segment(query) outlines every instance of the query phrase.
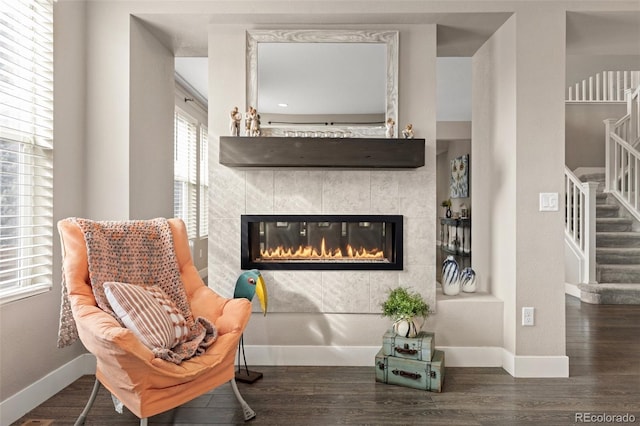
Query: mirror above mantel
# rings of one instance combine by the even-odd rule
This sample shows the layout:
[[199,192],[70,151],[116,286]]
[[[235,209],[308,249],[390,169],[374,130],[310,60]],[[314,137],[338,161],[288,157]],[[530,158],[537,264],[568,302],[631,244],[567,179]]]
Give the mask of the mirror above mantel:
[[[398,31],[338,30],[253,30],[247,32],[247,106],[256,106],[261,122],[261,132],[262,136],[321,135],[357,137],[385,137],[385,121],[391,117],[397,124],[398,70]],[[399,133],[395,125],[394,137]]]

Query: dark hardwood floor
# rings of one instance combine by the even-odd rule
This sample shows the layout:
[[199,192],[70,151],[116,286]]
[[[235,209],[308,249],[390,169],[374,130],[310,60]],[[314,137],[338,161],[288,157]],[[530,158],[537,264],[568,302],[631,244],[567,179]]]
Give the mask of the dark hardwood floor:
[[[443,393],[435,393],[376,383],[373,367],[251,367],[264,373],[264,377],[252,385],[239,383],[240,392],[258,415],[249,425],[329,425],[352,424],[383,425],[576,425],[576,414],[582,413],[635,416],[635,422],[640,424],[640,306],[588,305],[568,295],[566,299],[567,353],[570,358],[570,378],[536,379],[513,378],[500,368],[447,368]],[[149,419],[149,425],[244,424],[241,411],[228,384],[181,407]],[[28,419],[54,419],[54,425],[71,425],[81,411],[92,387],[93,376],[84,376],[13,424],[20,425]],[[130,413],[116,414],[108,393],[102,389],[87,419],[86,425],[136,425],[139,421]],[[608,424],[596,421],[598,417],[591,417],[591,423]]]

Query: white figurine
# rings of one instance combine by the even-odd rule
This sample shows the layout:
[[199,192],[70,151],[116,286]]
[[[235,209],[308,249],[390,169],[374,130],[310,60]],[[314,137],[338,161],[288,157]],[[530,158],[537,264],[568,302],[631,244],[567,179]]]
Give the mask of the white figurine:
[[402,135],[403,135],[405,139],[413,139],[414,137],[414,133],[412,128],[412,124],[408,124],[404,130],[402,130]]
[[240,123],[242,118],[242,114],[239,112],[238,107],[234,107],[230,114],[230,135],[233,136],[239,136],[240,134]]
[[392,118],[388,118],[386,124],[386,137],[389,138],[393,138],[395,133],[394,130],[395,122]]
[[248,110],[245,114],[245,132],[246,136],[251,136],[251,131],[252,113],[255,109],[251,106],[250,105]]
[[260,136],[260,117],[257,112],[256,108],[251,108],[250,113],[250,127],[249,125],[250,136]]

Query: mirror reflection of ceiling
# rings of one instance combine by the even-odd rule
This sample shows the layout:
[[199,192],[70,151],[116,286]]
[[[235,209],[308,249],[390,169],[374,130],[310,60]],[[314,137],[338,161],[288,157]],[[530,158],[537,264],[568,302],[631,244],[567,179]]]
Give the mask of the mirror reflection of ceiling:
[[258,78],[258,103],[257,108],[260,113],[281,114],[384,114],[386,98],[386,45],[379,43],[259,43],[257,60]]
[[[436,117],[438,121],[471,121],[471,75],[472,69],[471,58],[457,57],[448,57],[446,58],[437,58],[437,106]],[[176,72],[192,86],[203,98],[207,99],[208,83],[208,58],[180,58],[175,59]],[[268,112],[259,107],[259,112]],[[382,103],[384,109],[384,97]]]

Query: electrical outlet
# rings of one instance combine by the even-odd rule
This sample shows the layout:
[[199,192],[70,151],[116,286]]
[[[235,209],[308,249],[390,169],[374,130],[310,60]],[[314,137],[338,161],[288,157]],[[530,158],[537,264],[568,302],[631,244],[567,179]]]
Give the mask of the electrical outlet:
[[533,326],[534,324],[534,308],[532,307],[523,307],[522,310],[522,325],[525,326]]

